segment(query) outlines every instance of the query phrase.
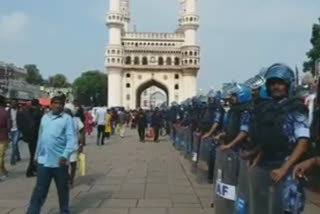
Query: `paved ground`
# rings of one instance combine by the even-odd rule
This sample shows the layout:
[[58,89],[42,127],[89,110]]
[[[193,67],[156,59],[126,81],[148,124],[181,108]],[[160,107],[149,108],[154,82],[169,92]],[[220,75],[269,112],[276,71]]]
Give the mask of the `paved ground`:
[[[200,182],[196,175],[192,175],[190,163],[186,160],[163,138],[160,144],[148,143],[143,144],[138,142],[135,132],[130,132],[126,138],[122,139],[115,137],[104,146],[97,147],[94,143],[94,137],[88,138],[89,145],[84,149],[87,156],[87,176],[77,178],[75,186],[71,192],[72,199],[71,201],[72,213],[117,214],[199,214],[215,213],[210,207],[212,200],[212,186],[205,183]],[[24,158],[22,163],[14,167],[9,167],[11,173],[9,179],[0,183],[0,214],[24,214],[35,182],[35,178],[27,179],[24,175],[27,162],[27,158]],[[54,184],[53,185],[42,213],[57,213],[57,197]],[[310,214],[319,213],[320,199],[318,195],[310,193],[309,196],[312,200],[308,205],[305,213]],[[26,145],[22,144],[23,157],[28,157],[26,151]]]

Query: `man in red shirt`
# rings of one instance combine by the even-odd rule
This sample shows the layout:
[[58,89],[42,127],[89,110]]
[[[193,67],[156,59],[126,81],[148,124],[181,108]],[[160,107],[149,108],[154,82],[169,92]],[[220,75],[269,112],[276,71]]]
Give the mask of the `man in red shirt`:
[[0,95],[0,181],[6,178],[6,177],[8,173],[5,167],[5,162],[4,162],[6,150],[7,150],[9,142],[9,138],[8,135],[10,128],[10,118],[9,113],[5,110],[6,102],[5,104],[5,99],[4,97]]

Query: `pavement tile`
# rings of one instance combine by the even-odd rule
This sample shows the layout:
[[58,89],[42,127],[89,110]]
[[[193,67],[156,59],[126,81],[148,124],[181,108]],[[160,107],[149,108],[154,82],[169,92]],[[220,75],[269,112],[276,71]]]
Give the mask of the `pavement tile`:
[[101,207],[116,208],[125,208],[136,207],[137,203],[137,200],[131,199],[112,199],[104,201],[101,205]]
[[201,204],[195,203],[174,203],[173,206],[175,208],[201,208]]
[[167,208],[130,208],[129,210],[129,214],[167,214]]
[[179,194],[177,195],[172,195],[172,199],[174,203],[199,203],[199,202],[198,198],[194,195],[186,194],[182,195],[184,194]]
[[8,214],[9,212],[15,210],[12,208],[4,208],[0,207],[0,214]]
[[122,192],[117,192],[113,193],[111,197],[114,199],[142,199],[144,195],[145,194],[141,191],[120,191]]
[[309,214],[319,214],[320,212],[320,208],[317,206],[313,204],[306,204],[305,208],[304,213]]
[[13,208],[11,207],[17,208],[21,208],[26,206],[29,202],[28,200],[0,200],[0,207],[5,208]]
[[125,208],[99,208],[97,209],[88,209],[88,214],[127,214],[129,213],[129,209]]
[[169,210],[169,214],[206,214],[206,211],[200,208],[170,208]]
[[97,208],[101,205],[104,200],[105,199],[89,198],[76,198],[71,200],[70,207],[79,208]]
[[150,207],[157,208],[168,208],[172,207],[172,203],[171,200],[167,199],[142,199],[144,200],[139,200],[138,203],[138,207],[148,207],[152,208]]

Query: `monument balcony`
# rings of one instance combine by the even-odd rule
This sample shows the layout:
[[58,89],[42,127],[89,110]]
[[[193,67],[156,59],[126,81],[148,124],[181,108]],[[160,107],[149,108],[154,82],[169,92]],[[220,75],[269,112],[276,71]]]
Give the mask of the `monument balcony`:
[[181,41],[179,40],[184,40],[184,34],[182,33],[146,33],[132,32],[128,32],[124,34],[124,39],[132,40],[136,39],[151,40],[156,40],[167,41],[176,40]]
[[123,15],[121,13],[111,12],[107,14],[106,19],[106,24],[109,25],[123,25],[124,19]]
[[136,65],[132,64],[128,65],[129,64],[124,64],[123,67],[124,69],[141,70],[157,70],[161,71],[170,70],[180,70],[182,69],[181,65],[156,65],[152,64],[144,65]]

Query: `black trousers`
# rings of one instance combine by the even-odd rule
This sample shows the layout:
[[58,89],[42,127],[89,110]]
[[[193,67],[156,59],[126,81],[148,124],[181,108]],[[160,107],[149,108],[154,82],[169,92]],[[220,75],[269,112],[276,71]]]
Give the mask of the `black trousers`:
[[146,127],[142,126],[138,126],[138,132],[140,140],[140,141],[144,141],[145,139],[145,131]]
[[159,126],[155,126],[153,127],[154,133],[154,139],[155,143],[157,140],[158,142],[159,136],[160,127]]
[[99,145],[99,141],[101,137],[101,145],[104,145],[105,131],[105,126],[103,125],[98,125],[97,130],[98,131],[97,138],[97,145]]
[[27,174],[31,174],[35,172],[36,170],[35,161],[34,159],[37,145],[37,141],[31,141],[33,142],[28,142],[28,147],[30,156],[29,163],[27,170]]

